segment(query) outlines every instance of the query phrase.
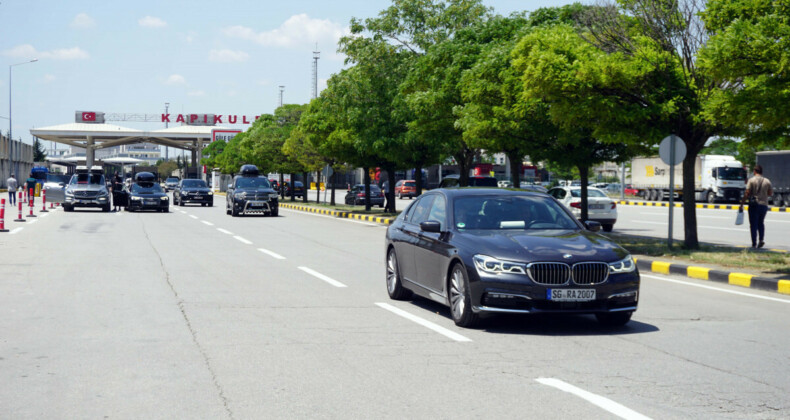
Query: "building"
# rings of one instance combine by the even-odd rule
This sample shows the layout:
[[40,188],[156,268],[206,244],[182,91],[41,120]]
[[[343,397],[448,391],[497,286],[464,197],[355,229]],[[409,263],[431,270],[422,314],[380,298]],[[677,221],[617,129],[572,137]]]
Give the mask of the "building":
[[0,135],[0,185],[3,189],[7,187],[6,182],[7,178],[13,173],[20,183],[24,182],[33,166],[33,146],[22,142],[21,140],[10,140],[8,137]]

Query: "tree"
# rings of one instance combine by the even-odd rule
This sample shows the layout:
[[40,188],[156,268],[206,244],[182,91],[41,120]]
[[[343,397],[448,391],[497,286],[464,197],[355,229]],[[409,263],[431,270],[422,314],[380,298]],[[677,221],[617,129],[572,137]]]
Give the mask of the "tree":
[[217,158],[223,151],[227,146],[228,142],[220,139],[213,142],[203,149],[202,153],[202,157],[200,163],[210,168],[214,168],[218,166]]
[[46,159],[46,153],[39,139],[37,137],[34,139],[33,152],[33,158],[34,162],[44,162]]
[[158,174],[162,177],[170,177],[175,170],[179,167],[175,161],[162,161],[156,165]]

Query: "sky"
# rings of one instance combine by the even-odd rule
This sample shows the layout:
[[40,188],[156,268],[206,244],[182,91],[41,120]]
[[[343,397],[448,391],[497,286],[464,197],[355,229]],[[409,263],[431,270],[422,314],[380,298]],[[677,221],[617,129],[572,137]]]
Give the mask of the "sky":
[[[239,115],[253,116],[273,112],[278,103],[280,85],[284,86],[283,103],[307,103],[311,99],[313,50],[321,51],[318,66],[319,91],[324,88],[329,77],[343,68],[343,57],[336,53],[338,39],[347,33],[350,19],[373,17],[392,3],[388,0],[258,1],[237,0],[221,2],[166,0],[121,2],[117,1],[3,0],[0,4],[0,67],[5,77],[0,76],[0,129],[7,136],[9,120],[9,69],[12,64],[12,105],[13,137],[32,144],[30,129],[74,122],[75,111],[95,111],[109,113],[162,114],[169,102],[169,113]],[[484,4],[500,14],[568,4],[568,0],[485,0]],[[163,123],[107,122],[139,129],[162,129]],[[225,119],[224,125],[245,130],[249,125],[229,125]],[[38,62],[17,65],[34,59]]]

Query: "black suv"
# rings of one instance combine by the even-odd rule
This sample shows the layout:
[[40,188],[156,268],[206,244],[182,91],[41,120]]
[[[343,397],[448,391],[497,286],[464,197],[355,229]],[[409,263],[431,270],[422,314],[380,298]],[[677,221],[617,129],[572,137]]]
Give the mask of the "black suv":
[[126,208],[128,212],[147,210],[153,210],[161,212],[169,212],[169,200],[167,194],[163,191],[154,174],[149,172],[140,172],[135,175],[134,183],[129,188],[128,200]]
[[267,178],[259,175],[258,168],[254,165],[243,165],[240,170],[239,174],[234,177],[232,184],[229,185],[226,196],[226,213],[235,217],[241,214],[260,214],[274,216],[278,216],[278,197],[277,193],[271,186]]
[[207,186],[205,181],[198,179],[186,179],[180,181],[173,191],[173,197],[174,205],[182,206],[189,202],[198,203],[202,206],[213,206],[213,193]]

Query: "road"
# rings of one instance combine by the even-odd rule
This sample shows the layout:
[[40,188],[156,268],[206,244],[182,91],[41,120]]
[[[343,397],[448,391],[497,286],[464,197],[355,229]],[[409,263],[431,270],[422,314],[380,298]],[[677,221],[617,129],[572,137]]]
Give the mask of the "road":
[[[737,210],[711,209],[696,209],[697,215],[699,240],[703,242],[733,246],[751,246],[751,241],[747,214],[744,224],[738,227],[734,223]],[[651,207],[627,205],[618,205],[618,221],[614,227],[614,232],[666,239],[668,234],[668,223],[669,207]],[[790,212],[769,212],[766,218],[766,231],[765,236],[766,248],[780,249],[790,251]],[[684,240],[684,224],[682,208],[674,208],[673,238],[680,241]],[[405,198],[396,200],[396,209],[403,210],[412,200]],[[345,194],[345,190],[337,190],[336,195],[336,202],[341,203]],[[315,191],[310,191],[308,195],[310,200],[315,200]]]
[[390,302],[384,286],[383,226],[282,209],[279,218],[258,217],[230,218],[222,207],[188,207],[168,213],[52,212],[12,234],[1,233],[0,296],[0,410],[6,418],[513,418],[790,418],[790,333],[790,298],[782,295],[674,277],[643,274],[640,308],[625,329],[602,329],[592,316],[536,317],[498,317],[487,320],[481,329],[456,328],[445,307],[422,300]]

